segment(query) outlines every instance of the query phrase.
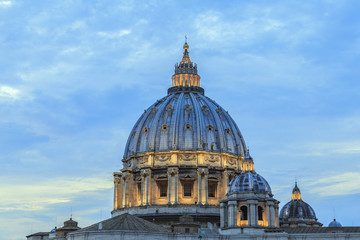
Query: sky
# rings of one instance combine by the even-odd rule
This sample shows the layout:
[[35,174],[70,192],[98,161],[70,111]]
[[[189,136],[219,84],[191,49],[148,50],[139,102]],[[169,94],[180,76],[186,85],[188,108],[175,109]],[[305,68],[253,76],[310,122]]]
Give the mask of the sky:
[[360,226],[360,161],[360,67],[360,2],[327,0],[307,1],[199,1],[118,1],[56,0],[50,1],[0,0],[0,195],[0,239],[25,239],[26,235],[60,226],[72,215],[81,228],[110,217],[113,204],[113,186],[112,173],[122,168],[121,160],[128,136],[133,126],[144,110],[167,93],[176,62],[181,60],[185,33],[187,35],[191,59],[198,64],[198,71],[205,94],[225,108],[237,123],[254,158],[256,171],[268,180],[281,207],[291,199],[291,192],[296,178],[304,200],[313,207],[320,222],[327,226],[334,217],[345,226]]

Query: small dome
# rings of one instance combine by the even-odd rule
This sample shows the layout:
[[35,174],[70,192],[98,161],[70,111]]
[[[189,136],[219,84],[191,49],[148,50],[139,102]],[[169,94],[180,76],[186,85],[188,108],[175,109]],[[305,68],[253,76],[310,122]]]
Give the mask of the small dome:
[[284,206],[281,210],[280,213],[279,217],[283,219],[294,218],[312,219],[316,219],[316,215],[312,207],[304,201],[301,199],[295,199],[297,200],[292,200],[286,204]]
[[309,204],[302,200],[301,195],[301,193],[299,187],[297,186],[297,182],[295,182],[295,187],[293,188],[292,195],[292,200],[285,204],[283,208],[281,209],[279,217],[285,220],[286,219],[293,218],[312,219],[316,219],[316,215],[313,209]]
[[256,193],[267,193],[271,194],[271,190],[270,186],[266,180],[262,176],[258,174],[254,171],[245,171],[234,177],[229,184],[228,189],[227,195],[229,195],[235,193],[239,193],[248,192],[252,191]]
[[335,218],[333,221],[329,223],[328,227],[342,227],[341,223],[337,221],[336,220]]

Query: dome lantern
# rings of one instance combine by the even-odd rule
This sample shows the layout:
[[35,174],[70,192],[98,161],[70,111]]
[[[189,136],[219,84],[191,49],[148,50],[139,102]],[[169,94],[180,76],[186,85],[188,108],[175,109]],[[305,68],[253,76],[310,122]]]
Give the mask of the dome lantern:
[[301,200],[301,194],[300,190],[297,185],[297,181],[295,181],[295,187],[293,188],[292,195],[292,200]]
[[187,37],[185,37],[185,42],[183,46],[184,51],[182,59],[180,63],[176,63],[175,66],[175,72],[173,76],[172,77],[172,86],[168,91],[169,94],[174,92],[181,91],[194,91],[199,92],[203,94],[204,90],[200,87],[200,77],[197,73],[197,64],[193,63],[190,58],[188,48],[189,50],[189,46],[187,42]]

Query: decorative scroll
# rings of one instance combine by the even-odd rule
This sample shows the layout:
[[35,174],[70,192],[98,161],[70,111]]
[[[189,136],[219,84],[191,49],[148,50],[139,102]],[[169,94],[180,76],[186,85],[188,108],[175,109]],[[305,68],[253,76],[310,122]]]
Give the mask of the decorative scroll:
[[171,156],[169,155],[159,155],[161,156],[157,156],[156,159],[161,162],[164,162],[170,160]]
[[210,156],[206,156],[205,159],[207,162],[211,162],[212,163],[220,161],[219,160],[219,158],[215,156],[211,155]]
[[123,167],[126,168],[131,168],[133,165],[132,161],[130,159],[129,161],[123,162]]
[[237,160],[232,159],[228,158],[230,159],[227,159],[227,163],[230,165],[235,165],[236,161]]
[[148,163],[148,157],[141,157],[143,158],[138,158],[139,165],[140,164],[144,164]]
[[182,154],[184,155],[180,155],[180,160],[183,161],[194,161],[196,158],[197,157],[193,154]]

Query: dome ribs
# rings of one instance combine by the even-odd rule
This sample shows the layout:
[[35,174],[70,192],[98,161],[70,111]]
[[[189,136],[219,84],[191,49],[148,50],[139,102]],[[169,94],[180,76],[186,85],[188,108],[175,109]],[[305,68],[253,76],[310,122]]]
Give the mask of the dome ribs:
[[215,130],[218,130],[219,138],[220,143],[219,148],[221,152],[226,151],[225,144],[225,138],[224,133],[222,127],[221,121],[218,114],[214,108],[209,106],[210,105],[214,105],[212,106],[218,107],[218,106],[211,102],[207,100],[204,96],[200,95],[199,95],[207,104],[212,115],[215,121]]
[[161,122],[160,121],[161,116],[164,114],[166,107],[169,103],[171,101],[171,97],[169,97],[163,101],[158,105],[157,106],[157,110],[151,124],[150,128],[150,132],[147,137],[151,141],[147,141],[150,143],[149,144],[148,150],[152,151],[156,151],[156,140],[160,138],[161,136],[161,127],[163,123]]
[[179,124],[178,125],[181,108],[181,103],[183,99],[184,95],[184,93],[180,93],[177,100],[176,105],[174,108],[175,114],[172,119],[172,123],[170,126],[170,127],[172,131],[171,135],[172,139],[172,146],[170,146],[170,149],[174,150],[178,149],[178,142],[179,128],[178,130]]
[[[203,123],[203,118],[201,112],[201,107],[198,102],[198,101],[194,100],[196,99],[193,93],[190,93],[190,97],[193,104],[194,113],[194,123],[196,123],[196,138],[194,139],[198,140],[196,142],[197,144],[195,148],[198,149],[203,149],[203,145],[202,144],[204,137],[203,135],[204,131],[202,131],[201,124],[201,123]],[[197,118],[198,116],[198,120]],[[203,125],[205,124],[202,124]]]

